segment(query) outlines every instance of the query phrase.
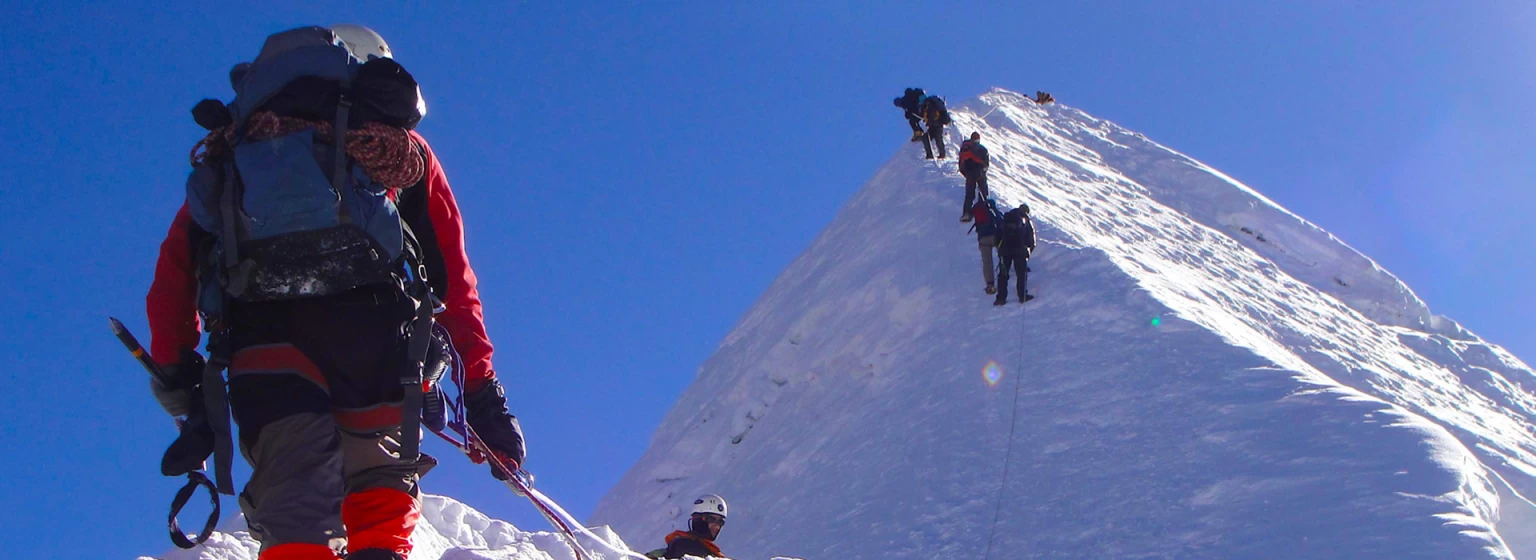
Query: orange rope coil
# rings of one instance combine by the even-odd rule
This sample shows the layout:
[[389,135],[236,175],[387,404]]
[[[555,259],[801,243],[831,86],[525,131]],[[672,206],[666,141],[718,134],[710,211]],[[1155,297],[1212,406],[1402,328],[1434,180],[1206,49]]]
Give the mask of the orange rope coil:
[[[391,189],[400,190],[417,184],[425,174],[426,164],[406,130],[377,123],[368,123],[359,130],[347,130],[346,135],[346,153],[364,168],[369,177]],[[312,127],[319,137],[329,139],[332,135],[332,123],[311,121],[290,117],[281,117],[271,112],[261,112],[252,115],[248,122],[246,140],[264,140],[296,133]],[[199,165],[209,158],[222,159],[230,155],[236,126],[230,125],[212,131],[193,147],[190,158],[193,166]]]

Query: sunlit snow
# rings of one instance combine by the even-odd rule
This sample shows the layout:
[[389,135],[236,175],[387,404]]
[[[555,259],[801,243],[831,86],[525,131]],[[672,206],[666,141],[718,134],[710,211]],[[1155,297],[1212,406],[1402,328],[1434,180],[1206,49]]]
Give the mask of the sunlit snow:
[[632,538],[661,534],[683,523],[682,501],[699,492],[717,492],[731,500],[733,516],[719,543],[726,553],[747,559],[785,553],[810,558],[981,558],[990,547],[994,558],[1510,558],[1513,552],[1536,556],[1536,509],[1519,496],[1536,492],[1533,374],[1527,364],[1431,311],[1408,287],[1361,253],[1233,179],[1133,132],[1061,104],[1040,106],[1015,93],[995,90],[952,110],[951,142],[978,130],[992,154],[990,185],[1004,206],[1029,203],[1042,238],[1029,282],[1036,301],[994,309],[979,280],[975,239],[959,221],[962,184],[953,161],[925,161],[917,144],[906,145],[848,204],[805,253],[787,268],[727,337],[655,433],[648,452],[599,505],[593,518]]

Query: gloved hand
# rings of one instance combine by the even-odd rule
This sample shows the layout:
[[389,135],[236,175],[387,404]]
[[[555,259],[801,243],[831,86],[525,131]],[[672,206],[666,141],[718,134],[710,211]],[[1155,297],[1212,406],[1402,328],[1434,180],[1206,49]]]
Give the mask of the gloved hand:
[[[464,396],[468,422],[490,450],[509,462],[514,470],[520,468],[526,458],[524,438],[517,418],[508,412],[504,389],[497,380],[492,379],[485,387]],[[508,480],[493,464],[491,473],[499,480]]]
[[204,359],[196,351],[188,349],[183,351],[181,359],[177,364],[161,367],[171,385],[168,386],[155,376],[150,376],[150,388],[155,398],[166,412],[173,417],[187,416],[193,405],[193,394],[201,378],[205,365]]

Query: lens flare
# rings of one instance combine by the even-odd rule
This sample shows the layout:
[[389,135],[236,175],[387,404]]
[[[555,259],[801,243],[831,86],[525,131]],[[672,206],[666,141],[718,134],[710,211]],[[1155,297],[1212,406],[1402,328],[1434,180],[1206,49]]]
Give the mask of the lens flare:
[[1154,317],[1151,321],[1151,326],[1155,327],[1159,326],[1161,322],[1160,317]]
[[999,365],[994,361],[990,361],[982,368],[982,375],[985,382],[990,386],[995,386],[1000,382],[1002,375],[1002,371]]

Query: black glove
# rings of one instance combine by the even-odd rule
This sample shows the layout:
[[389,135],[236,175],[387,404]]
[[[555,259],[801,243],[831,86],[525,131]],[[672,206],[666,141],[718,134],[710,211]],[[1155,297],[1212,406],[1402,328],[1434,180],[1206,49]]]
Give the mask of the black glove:
[[[472,393],[465,395],[465,406],[469,424],[491,451],[510,461],[513,469],[519,469],[525,460],[525,447],[523,435],[517,418],[508,412],[504,389],[497,380],[492,379],[487,385]],[[507,480],[507,476],[502,473],[493,464],[491,468],[493,476],[500,480]]]
[[192,471],[201,470],[207,457],[214,452],[215,438],[212,428],[208,422],[201,386],[201,382],[205,367],[205,360],[195,350],[185,349],[178,363],[162,368],[169,386],[162,383],[160,379],[151,376],[151,388],[163,408],[173,416],[186,418],[180,424],[180,434],[167,450],[162,458],[162,474],[169,476],[180,476]]
[[193,405],[193,393],[201,380],[205,365],[204,359],[195,350],[185,349],[179,362],[162,368],[170,385],[165,384],[159,377],[150,376],[150,388],[155,398],[166,412],[173,417],[187,416]]
[[161,469],[164,476],[181,476],[193,471],[202,470],[207,459],[215,450],[216,437],[208,421],[201,390],[194,390],[191,399],[192,407],[181,425],[180,434],[163,455]]

